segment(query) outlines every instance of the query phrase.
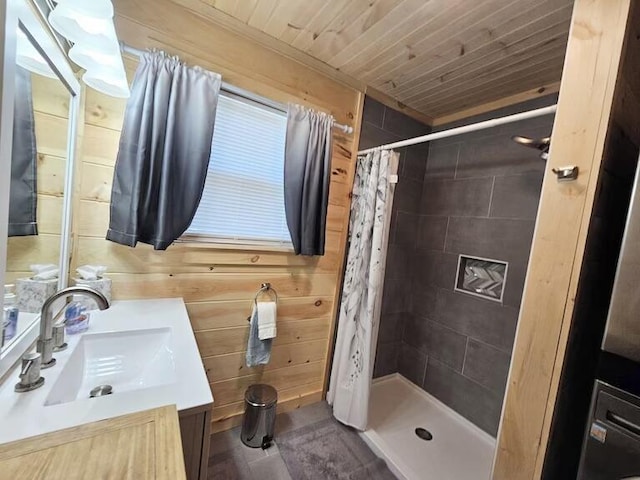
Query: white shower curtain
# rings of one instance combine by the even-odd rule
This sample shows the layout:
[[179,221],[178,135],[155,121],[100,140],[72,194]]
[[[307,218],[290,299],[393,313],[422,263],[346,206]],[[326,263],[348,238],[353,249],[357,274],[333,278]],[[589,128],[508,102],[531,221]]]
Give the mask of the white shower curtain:
[[367,425],[369,396],[376,350],[392,202],[395,185],[390,179],[397,174],[398,154],[391,151],[376,151],[358,158],[353,190],[349,230],[350,242],[343,286],[337,335],[327,401],[332,405],[334,417],[341,422],[364,431]]

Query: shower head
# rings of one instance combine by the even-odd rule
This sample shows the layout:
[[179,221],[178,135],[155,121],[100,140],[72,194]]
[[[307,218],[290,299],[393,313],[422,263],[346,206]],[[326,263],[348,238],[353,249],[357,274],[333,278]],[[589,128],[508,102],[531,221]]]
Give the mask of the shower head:
[[527,147],[534,148],[541,151],[540,157],[544,160],[548,160],[548,154],[550,146],[550,137],[546,137],[539,139],[533,139],[528,137],[515,135],[511,137],[513,141],[519,144]]

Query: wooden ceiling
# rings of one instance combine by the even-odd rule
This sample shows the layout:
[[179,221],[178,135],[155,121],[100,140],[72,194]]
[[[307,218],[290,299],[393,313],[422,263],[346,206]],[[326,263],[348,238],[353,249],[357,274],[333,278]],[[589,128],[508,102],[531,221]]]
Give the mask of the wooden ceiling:
[[431,118],[443,117],[506,97],[556,84],[560,81],[572,9],[573,0],[259,0],[197,0],[240,23],[264,33],[403,103]]

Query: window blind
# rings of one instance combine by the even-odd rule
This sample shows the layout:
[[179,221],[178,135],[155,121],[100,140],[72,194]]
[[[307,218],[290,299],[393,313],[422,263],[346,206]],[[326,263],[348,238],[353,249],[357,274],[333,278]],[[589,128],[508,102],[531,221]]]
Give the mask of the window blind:
[[287,227],[284,206],[284,156],[286,129],[286,114],[246,99],[228,94],[221,94],[217,108],[211,155],[203,195],[195,216],[186,234],[190,236],[211,237],[215,240],[234,242],[291,244],[291,238]]

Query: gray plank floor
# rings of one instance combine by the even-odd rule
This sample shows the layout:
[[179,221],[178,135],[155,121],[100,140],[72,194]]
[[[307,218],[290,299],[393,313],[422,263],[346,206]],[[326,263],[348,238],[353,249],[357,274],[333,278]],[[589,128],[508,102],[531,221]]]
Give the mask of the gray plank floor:
[[[325,421],[331,417],[330,407],[324,401],[289,412],[280,414],[276,418],[276,438],[274,443],[269,449],[250,448],[243,445],[240,440],[240,427],[213,435],[211,439],[208,476],[209,480],[298,480],[291,475],[280,453],[278,446],[278,437],[314,424]],[[395,478],[386,474],[382,476],[371,475],[367,478]],[[376,457],[369,450],[371,456]]]

